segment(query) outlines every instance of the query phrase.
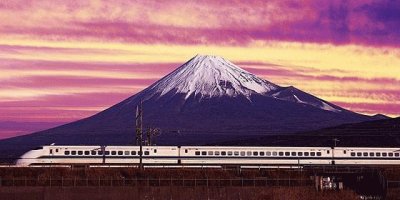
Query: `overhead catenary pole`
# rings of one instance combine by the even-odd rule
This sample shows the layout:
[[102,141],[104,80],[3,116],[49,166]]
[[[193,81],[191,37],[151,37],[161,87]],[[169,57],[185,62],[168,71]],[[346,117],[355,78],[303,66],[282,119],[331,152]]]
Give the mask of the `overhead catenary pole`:
[[333,138],[333,144],[334,142],[332,149],[332,159],[331,164],[334,165],[335,163],[335,159],[334,161],[335,155],[335,151],[334,150],[337,146],[337,142],[341,141],[340,140],[336,138]]
[[140,160],[139,164],[139,168],[143,168],[142,158],[143,152],[143,122],[142,124],[143,117],[142,104],[142,100],[139,101],[141,102],[137,105],[136,112],[136,145],[138,145],[140,146],[139,155]]
[[146,143],[145,141],[146,146],[151,146],[151,137],[153,133],[153,129],[151,128],[149,128],[146,133]]
[[154,141],[153,141],[155,137],[159,135],[161,133],[161,129],[159,128],[148,128],[146,132],[146,137],[145,144],[146,146],[150,146],[155,145]]
[[333,139],[334,145],[335,148],[337,146],[337,142],[341,141],[340,140],[336,138]]

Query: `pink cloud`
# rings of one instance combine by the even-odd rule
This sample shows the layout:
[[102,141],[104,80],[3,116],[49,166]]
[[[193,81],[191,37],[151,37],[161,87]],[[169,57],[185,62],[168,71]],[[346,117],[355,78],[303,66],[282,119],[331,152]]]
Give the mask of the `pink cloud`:
[[[80,77],[72,76],[31,76],[29,77],[23,77],[16,79],[8,79],[0,82],[3,88],[34,88],[32,89],[41,88],[43,89],[48,88],[60,88],[60,89],[68,87],[69,88],[81,88],[96,87],[101,88],[108,87],[115,88],[119,86],[129,87],[129,86],[133,88],[138,87],[144,87],[149,85],[153,83],[159,79],[148,79],[144,78],[134,79],[133,78],[129,79],[107,78],[96,77],[92,77],[78,76]],[[79,92],[79,90],[76,91]]]
[[388,115],[399,116],[400,110],[399,104],[397,103],[388,103],[390,102],[384,103],[368,103],[348,102],[340,102],[336,101],[338,102],[331,102],[351,110],[357,110],[360,112],[373,114],[380,113],[386,114]]
[[27,134],[38,131],[47,129],[49,128],[58,126],[63,124],[65,122],[22,122],[4,121],[0,121],[0,139],[3,139]]
[[106,91],[94,93],[80,93],[65,95],[50,95],[40,98],[32,100],[27,100],[23,99],[14,101],[1,102],[0,107],[22,107],[20,108],[29,107],[78,107],[76,108],[83,107],[101,107],[110,106],[140,91],[132,89],[132,93],[119,93]]
[[[103,62],[99,63],[93,62],[78,62],[72,61],[68,62],[58,61],[29,60],[29,61],[10,59],[1,59],[2,63],[0,65],[0,69],[23,70],[51,70],[55,71],[60,70],[93,70],[93,72],[101,70],[114,71],[120,71],[128,73],[146,73],[158,75],[164,75],[170,72],[174,69],[181,65],[183,63],[156,63],[158,62],[150,63],[121,63]],[[57,49],[51,49],[55,51]]]
[[[325,75],[332,71],[324,71],[319,69],[305,68],[301,70],[297,69],[292,69],[289,67],[279,66],[281,65],[265,64],[260,63],[258,64],[263,67],[256,68],[252,67],[246,67],[245,63],[243,68],[252,73],[265,77],[288,77],[300,80],[312,80],[316,81],[339,82],[356,82],[361,85],[366,83],[380,85],[400,85],[400,80],[393,78],[371,78],[357,77],[348,75],[339,77],[337,76]],[[349,74],[349,72],[341,71],[344,74]],[[247,65],[248,66],[252,65]]]

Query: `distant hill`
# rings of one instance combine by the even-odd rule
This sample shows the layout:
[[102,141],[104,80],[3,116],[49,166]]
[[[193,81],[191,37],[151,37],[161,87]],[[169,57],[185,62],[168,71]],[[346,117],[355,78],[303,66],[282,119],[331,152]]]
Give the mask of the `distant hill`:
[[331,146],[334,144],[333,140],[338,139],[337,146],[347,146],[370,147],[400,147],[400,117],[395,118],[384,119],[372,121],[340,125],[338,126],[293,134],[264,136],[245,140],[233,140],[229,142],[220,143],[224,145],[252,145],[285,146],[287,145],[292,146]]

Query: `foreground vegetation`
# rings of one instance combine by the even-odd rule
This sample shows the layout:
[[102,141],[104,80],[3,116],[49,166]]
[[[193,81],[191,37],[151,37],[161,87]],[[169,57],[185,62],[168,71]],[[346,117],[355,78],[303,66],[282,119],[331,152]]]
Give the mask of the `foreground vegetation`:
[[[60,168],[53,167],[49,168],[0,168],[0,199],[15,199],[28,200],[45,199],[49,200],[56,199],[66,200],[73,199],[89,199],[93,200],[112,199],[278,199],[338,199],[342,200],[349,199],[359,199],[356,193],[347,188],[341,191],[316,191],[313,181],[313,171],[301,169],[238,169],[234,168],[230,169],[153,169],[155,168],[140,170],[134,167],[126,168]],[[384,174],[395,179],[400,178],[400,170],[396,168],[388,168],[383,170]],[[400,189],[388,189],[387,199],[397,199]]]
[[351,191],[327,192],[317,192],[311,187],[274,187],[270,188],[254,187],[77,187],[22,187],[4,188],[0,188],[0,199],[7,199],[11,200],[15,199],[24,200],[58,200],[81,199],[101,200],[110,199],[132,200],[133,199],[182,199],[186,200],[207,199],[268,199],[284,200],[305,199],[315,200],[319,199],[334,200],[357,199],[357,195]]

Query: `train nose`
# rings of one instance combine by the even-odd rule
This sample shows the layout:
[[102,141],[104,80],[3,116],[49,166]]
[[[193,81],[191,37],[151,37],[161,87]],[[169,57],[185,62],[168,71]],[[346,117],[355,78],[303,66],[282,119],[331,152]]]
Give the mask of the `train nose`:
[[42,150],[31,150],[21,156],[20,157],[16,162],[16,165],[19,166],[28,166],[32,164],[33,163],[35,163],[42,153]]
[[20,158],[14,163],[18,166],[22,166],[20,167],[28,166],[32,163],[30,162],[28,162],[27,159],[23,158]]

